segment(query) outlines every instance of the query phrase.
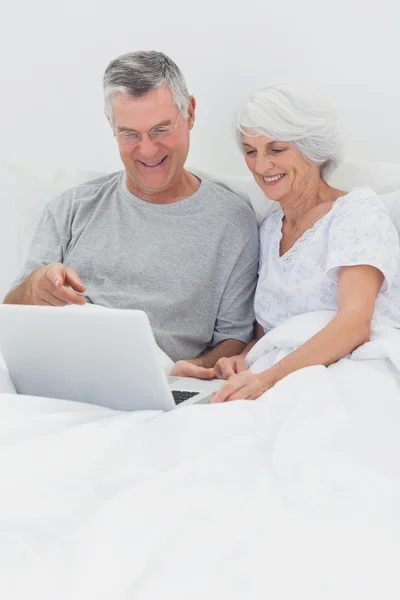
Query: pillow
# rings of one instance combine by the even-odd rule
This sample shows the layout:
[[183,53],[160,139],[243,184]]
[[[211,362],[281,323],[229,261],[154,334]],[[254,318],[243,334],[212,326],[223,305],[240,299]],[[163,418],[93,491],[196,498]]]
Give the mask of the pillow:
[[370,187],[379,194],[383,195],[400,190],[400,164],[381,162],[369,162],[371,163],[347,161],[340,165],[331,177],[329,183],[335,187],[348,191],[355,187]]
[[2,218],[0,220],[0,298],[4,297],[21,268],[29,250],[29,246],[41,214],[44,208],[49,201],[69,188],[104,174],[97,171],[79,170],[75,168],[61,167],[51,168],[47,165],[34,162],[34,159],[28,163],[17,161],[5,156],[0,157],[0,202]]
[[379,196],[385,204],[388,210],[390,217],[399,233],[400,237],[400,187],[399,190],[388,194],[383,194]]
[[[390,215],[400,234],[400,165],[388,163],[371,163],[367,164],[347,162],[340,166],[328,182],[335,187],[348,191],[355,187],[370,187],[379,194],[388,208]],[[279,204],[268,199],[256,183],[252,176],[245,176],[241,177],[217,175],[204,172],[191,168],[191,172],[200,177],[204,177],[231,190],[244,197],[251,205],[256,215],[259,224],[268,216],[279,208]]]
[[231,176],[212,174],[195,169],[190,169],[190,172],[196,175],[200,178],[205,178],[223,187],[232,191],[241,196],[250,204],[254,211],[259,224],[268,216],[278,209],[279,205],[275,202],[267,199],[262,191],[255,181],[252,176]]
[[5,158],[0,158],[0,185],[2,201],[14,214],[17,224],[18,266],[20,268],[27,255],[30,243],[43,210],[49,201],[61,194],[70,188],[86,181],[99,177],[105,174],[98,171],[82,170],[70,167],[62,166],[49,168],[49,165],[18,162]]
[[[0,157],[0,194],[2,205],[3,217],[0,221],[3,230],[0,234],[0,238],[3,242],[3,247],[0,251],[0,271],[9,284],[15,278],[25,259],[39,218],[45,206],[49,201],[69,188],[105,174],[101,171],[78,169],[66,166],[52,167],[42,164],[27,163]],[[337,170],[332,178],[332,184],[347,190],[355,186],[370,186],[379,193],[384,194],[383,198],[398,229],[400,230],[400,218],[399,193],[388,193],[400,189],[400,165],[388,163],[364,163],[346,162]],[[259,222],[278,208],[278,204],[267,199],[250,174],[246,176],[226,176],[189,169],[194,173],[211,180],[236,192],[244,197],[251,205]],[[13,243],[4,241],[12,234],[15,239]],[[2,280],[0,280],[0,293],[2,290]],[[11,222],[14,218],[16,225]]]
[[1,209],[0,228],[0,298],[3,297],[9,288],[16,274],[19,267],[18,259],[17,226],[16,208],[12,192],[9,187],[7,179],[7,171],[0,162],[0,205]]

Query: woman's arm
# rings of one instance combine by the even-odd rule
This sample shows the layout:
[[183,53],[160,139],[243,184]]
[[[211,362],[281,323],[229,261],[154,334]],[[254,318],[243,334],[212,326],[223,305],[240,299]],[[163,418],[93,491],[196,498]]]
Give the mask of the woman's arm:
[[338,280],[338,309],[337,314],[328,325],[297,349],[269,369],[257,375],[249,372],[243,372],[230,379],[214,397],[213,402],[221,402],[229,400],[248,398],[255,399],[287,375],[304,367],[316,365],[330,365],[351,352],[369,339],[371,323],[374,311],[375,302],[382,285],[384,277],[380,270],[374,267],[365,265],[340,268]]
[[359,346],[369,340],[371,323],[374,311],[375,302],[382,285],[384,278],[381,272],[375,267],[364,265],[359,266],[343,267],[339,271],[338,286],[338,309],[336,317],[323,329],[295,351],[277,363],[272,369],[278,381],[290,373],[303,367],[321,364],[327,366],[337,361],[351,352]]

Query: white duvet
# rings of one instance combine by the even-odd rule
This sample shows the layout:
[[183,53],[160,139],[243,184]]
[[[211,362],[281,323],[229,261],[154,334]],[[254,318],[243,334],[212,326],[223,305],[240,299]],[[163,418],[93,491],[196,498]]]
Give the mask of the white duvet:
[[[0,598],[5,600],[34,598],[57,600],[141,600],[254,599],[289,600],[400,599],[400,392],[396,380],[400,365],[400,332],[374,329],[371,341],[332,367],[309,367],[287,377],[257,401],[239,401],[213,406],[190,406],[166,413],[156,412],[119,413],[95,406],[9,394],[0,394]],[[252,351],[253,370],[260,370],[309,338],[333,316],[325,312],[292,319],[263,338]]]

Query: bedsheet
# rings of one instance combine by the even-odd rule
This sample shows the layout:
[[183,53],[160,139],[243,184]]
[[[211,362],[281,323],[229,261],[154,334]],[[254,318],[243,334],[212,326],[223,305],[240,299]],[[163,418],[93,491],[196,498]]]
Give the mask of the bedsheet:
[[[257,401],[238,401],[217,405],[188,406],[168,413],[149,411],[126,413],[72,402],[2,393],[0,400],[0,596],[8,600],[25,598],[91,600],[219,599],[242,600],[269,598],[276,600],[396,599],[400,598],[400,396],[397,376],[400,362],[399,331],[374,329],[370,342],[329,368],[318,366],[305,368],[284,379]],[[256,371],[303,343],[333,316],[325,312],[295,318],[269,334],[252,349],[251,368]]]

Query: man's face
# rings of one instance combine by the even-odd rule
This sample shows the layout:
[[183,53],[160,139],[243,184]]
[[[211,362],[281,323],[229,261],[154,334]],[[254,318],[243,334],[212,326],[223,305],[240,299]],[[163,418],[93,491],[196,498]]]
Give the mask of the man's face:
[[[195,101],[191,96],[188,109],[189,115],[186,119],[181,115],[173,100],[171,92],[165,85],[138,99],[134,99],[120,92],[114,95],[112,101],[114,133],[117,137],[120,155],[126,170],[128,189],[133,193],[156,194],[167,190],[179,181],[189,151],[190,131],[194,125]],[[161,139],[154,139],[146,133],[135,143],[129,139],[129,132],[145,133],[162,126],[173,127],[177,127]]]

